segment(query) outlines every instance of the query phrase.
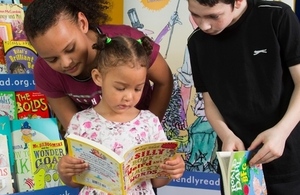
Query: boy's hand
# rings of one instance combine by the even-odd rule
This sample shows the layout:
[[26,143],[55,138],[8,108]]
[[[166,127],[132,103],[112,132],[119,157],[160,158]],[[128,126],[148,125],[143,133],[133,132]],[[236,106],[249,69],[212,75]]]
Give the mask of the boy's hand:
[[222,145],[222,151],[238,151],[245,150],[244,144],[243,143],[240,138],[239,138],[235,135],[233,133],[231,134],[230,135],[226,137],[226,140],[222,140],[223,144]]
[[[285,143],[288,135],[285,134],[285,131],[282,131],[282,129],[275,127],[274,127],[264,131],[257,136],[248,149],[249,150],[259,149],[257,153],[253,156],[249,162],[250,166],[261,163],[264,164],[264,163],[268,163],[282,156],[284,149]],[[259,148],[258,148],[261,144],[262,146],[263,147]]]

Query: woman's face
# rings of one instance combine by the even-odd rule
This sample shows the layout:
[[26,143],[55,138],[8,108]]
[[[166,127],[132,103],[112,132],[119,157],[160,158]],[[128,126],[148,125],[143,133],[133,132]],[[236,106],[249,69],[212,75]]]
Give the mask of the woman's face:
[[58,23],[51,27],[45,34],[39,35],[32,40],[30,40],[33,46],[37,51],[40,57],[44,59],[52,69],[58,72],[72,76],[77,76],[81,74],[86,68],[88,64],[91,64],[95,57],[96,51],[92,49],[92,44],[96,42],[96,35],[94,41],[88,30],[88,23],[84,15],[79,13],[78,17],[78,22],[73,22],[68,18],[66,16],[62,16],[58,21]]

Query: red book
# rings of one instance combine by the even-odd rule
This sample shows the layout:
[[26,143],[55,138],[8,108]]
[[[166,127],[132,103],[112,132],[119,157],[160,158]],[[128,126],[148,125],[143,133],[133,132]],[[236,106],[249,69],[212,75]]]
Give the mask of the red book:
[[37,91],[19,91],[15,92],[16,97],[17,109],[17,115],[18,119],[25,119],[44,118],[48,118],[50,117],[49,108],[48,102],[45,95]]

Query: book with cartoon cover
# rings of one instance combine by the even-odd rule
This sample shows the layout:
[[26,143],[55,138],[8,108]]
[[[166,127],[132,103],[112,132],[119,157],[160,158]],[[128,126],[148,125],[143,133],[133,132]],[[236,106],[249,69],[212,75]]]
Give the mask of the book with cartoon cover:
[[66,139],[68,144],[68,151],[71,156],[82,159],[89,164],[89,169],[80,174],[73,176],[73,181],[77,183],[99,189],[107,193],[115,195],[127,195],[126,191],[132,186],[137,183],[154,178],[161,177],[169,177],[169,175],[162,171],[160,167],[160,164],[164,163],[166,159],[171,158],[176,154],[178,143],[175,141],[170,140],[158,142],[146,143],[135,146],[130,149],[121,157],[107,147],[83,137],[73,134],[69,134]]
[[60,140],[61,138],[58,128],[57,122],[57,118],[41,118],[37,119],[16,119],[11,121],[13,148],[15,160],[15,170],[16,178],[15,183],[16,181],[17,192],[21,192],[30,191],[34,190],[34,184],[33,175],[31,172],[30,156],[29,155],[28,144],[32,142],[39,141]]
[[260,164],[253,166],[249,166],[248,161],[252,155],[251,151],[236,151],[232,152],[226,151],[217,152],[217,157],[219,161],[223,181],[224,191],[225,195],[267,195],[266,183],[265,182],[262,164]]
[[66,155],[66,150],[64,140],[51,140],[47,141],[37,141],[28,143],[29,157],[30,155],[31,173],[33,174],[34,186],[34,190],[38,190],[48,188],[56,187],[64,185],[59,176],[57,168],[58,163],[62,156]]
[[7,67],[7,72],[10,74],[33,74],[33,72],[34,64],[38,57],[38,55],[36,51],[30,43],[29,41],[24,40],[22,41],[5,41],[3,42],[4,48],[5,60]]

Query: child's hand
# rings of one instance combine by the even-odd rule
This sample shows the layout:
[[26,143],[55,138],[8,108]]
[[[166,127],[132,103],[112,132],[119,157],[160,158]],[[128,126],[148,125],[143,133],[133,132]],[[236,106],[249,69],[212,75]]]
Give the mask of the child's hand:
[[58,172],[60,177],[64,183],[68,185],[68,184],[72,186],[72,176],[79,174],[86,170],[88,168],[88,164],[86,163],[81,159],[75,158],[68,155],[65,155],[59,160],[58,165]]
[[165,162],[165,163],[161,165],[162,170],[169,174],[171,179],[176,179],[180,178],[183,174],[185,170],[185,164],[181,156],[177,154],[172,158],[171,158]]

